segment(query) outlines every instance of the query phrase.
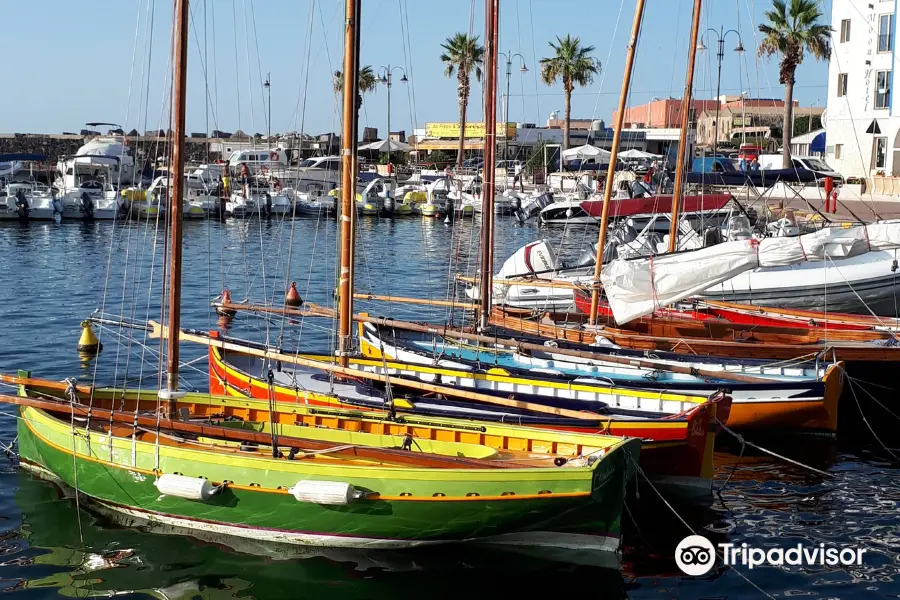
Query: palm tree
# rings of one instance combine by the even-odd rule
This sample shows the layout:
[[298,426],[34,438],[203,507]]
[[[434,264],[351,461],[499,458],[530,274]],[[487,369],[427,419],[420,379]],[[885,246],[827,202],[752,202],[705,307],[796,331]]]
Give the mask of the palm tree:
[[478,44],[478,36],[470,37],[465,33],[457,33],[442,44],[443,52],[440,57],[445,66],[445,75],[449,78],[456,75],[458,83],[458,99],[460,115],[460,127],[457,164],[457,172],[461,171],[464,154],[464,145],[467,105],[470,92],[470,81],[473,74],[477,80],[481,82],[484,53],[484,47]]
[[785,87],[785,102],[783,126],[783,168],[791,167],[790,150],[793,126],[793,90],[797,65],[802,63],[805,52],[809,52],[818,60],[829,60],[831,52],[830,44],[831,34],[830,26],[819,24],[819,19],[823,17],[818,0],[791,0],[789,9],[785,0],[773,0],[773,9],[764,13],[768,23],[759,25],[759,29],[765,36],[761,42],[758,51],[760,56],[770,57],[776,54],[781,54],[780,71],[780,81]]
[[583,87],[589,85],[599,70],[601,64],[589,55],[595,50],[594,46],[581,46],[580,38],[567,35],[563,38],[557,37],[557,44],[548,42],[554,52],[554,56],[541,59],[541,73],[543,82],[548,85],[554,85],[558,80],[562,82],[565,95],[565,120],[563,140],[563,150],[567,149],[569,145],[569,137],[571,113],[571,96],[576,84]]
[[[359,73],[358,92],[356,106],[357,116],[362,104],[363,97],[362,95],[376,90],[378,81],[370,64],[361,68]],[[333,77],[333,90],[336,95],[343,95],[343,74],[340,70],[334,72]]]

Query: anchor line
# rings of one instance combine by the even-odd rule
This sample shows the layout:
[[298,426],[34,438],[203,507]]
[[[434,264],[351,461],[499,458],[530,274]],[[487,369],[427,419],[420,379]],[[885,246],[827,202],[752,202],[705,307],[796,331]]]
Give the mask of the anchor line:
[[[636,470],[666,506],[692,534],[697,535],[695,531],[666,499],[663,495],[654,485],[635,459],[630,455],[626,454],[627,459],[631,461]],[[770,600],[776,600],[773,596],[764,590],[758,585],[751,580],[733,565],[729,565],[730,569],[763,595]],[[722,555],[716,550],[717,557],[724,560]]]
[[725,431],[735,437],[738,442],[743,445],[749,446],[764,453],[794,465],[833,479],[835,475],[787,457],[748,441],[741,435],[730,429],[716,417],[717,424]]

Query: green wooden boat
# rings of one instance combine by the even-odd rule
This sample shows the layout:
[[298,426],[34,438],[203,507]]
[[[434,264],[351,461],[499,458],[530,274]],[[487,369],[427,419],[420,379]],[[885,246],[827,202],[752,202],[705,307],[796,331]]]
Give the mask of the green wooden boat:
[[[256,540],[329,547],[397,548],[483,539],[521,545],[576,544],[598,550],[616,550],[626,485],[638,457],[640,440],[497,424],[463,428],[451,420],[434,419],[408,424],[387,422],[352,411],[319,415],[333,426],[317,426],[299,412],[291,425],[283,417],[275,421],[280,458],[273,457],[272,446],[209,434],[221,430],[272,436],[268,423],[235,419],[234,405],[240,401],[193,393],[178,401],[183,420],[178,431],[144,425],[156,401],[152,392],[95,390],[92,406],[78,402],[67,405],[49,398],[48,389],[24,385],[20,392],[19,449],[23,467],[77,490],[86,500],[129,519]],[[313,449],[291,450],[300,439]],[[216,406],[220,417],[208,418]]]

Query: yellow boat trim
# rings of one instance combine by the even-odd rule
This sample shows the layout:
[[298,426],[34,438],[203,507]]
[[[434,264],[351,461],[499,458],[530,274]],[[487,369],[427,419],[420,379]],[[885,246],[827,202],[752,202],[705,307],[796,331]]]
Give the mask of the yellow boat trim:
[[[406,501],[437,501],[450,502],[469,501],[524,500],[553,498],[554,499],[586,497],[590,496],[590,492],[564,492],[554,493],[548,492],[543,494],[510,494],[498,496],[436,496],[426,497],[404,496],[382,496],[377,493],[361,500]],[[162,470],[155,469],[151,470],[135,467],[127,466],[97,458],[80,452],[76,458],[109,467],[147,475],[158,476],[165,474]],[[73,451],[57,444],[40,433],[33,425],[30,419],[23,417],[23,421],[32,434],[45,444],[69,456],[73,456]],[[283,494],[291,493],[285,488],[268,488],[260,486],[250,486],[228,483],[227,487],[240,490],[260,493]],[[41,410],[28,408],[27,410],[36,412],[48,420],[53,418]],[[224,482],[210,482],[218,486]]]
[[[704,404],[709,400],[705,397],[659,392],[652,392],[596,385],[574,384],[570,382],[558,382],[550,380],[545,380],[538,383],[529,379],[509,375],[507,371],[497,368],[493,368],[484,373],[479,373],[415,364],[403,363],[391,358],[384,360],[379,356],[371,359],[351,358],[349,364],[384,368],[385,361],[389,369],[410,370],[431,374],[494,382],[508,383],[587,392],[592,393],[604,393],[614,395],[668,401],[686,402],[698,404]],[[299,356],[304,359],[322,361],[324,356],[307,354]],[[361,345],[372,346],[363,339]],[[326,357],[330,363],[331,357]]]
[[[272,389],[277,393],[288,395],[294,395],[299,403],[307,403],[309,399],[338,408],[354,410],[366,410],[366,409],[344,403],[339,397],[313,392],[296,390],[292,388],[288,388],[275,384]],[[252,387],[263,390],[268,394],[269,387],[267,383],[242,373],[221,360],[219,350],[215,348],[213,353],[216,365],[229,375]],[[668,421],[640,422],[618,421],[617,426],[625,428],[669,429],[685,427],[685,421]],[[228,395],[247,400],[254,400],[230,384],[222,383]],[[601,416],[597,419],[603,422],[607,422]],[[381,361],[372,361],[380,365]],[[685,397],[690,398],[692,402],[694,397]],[[701,400],[705,403],[706,399]]]

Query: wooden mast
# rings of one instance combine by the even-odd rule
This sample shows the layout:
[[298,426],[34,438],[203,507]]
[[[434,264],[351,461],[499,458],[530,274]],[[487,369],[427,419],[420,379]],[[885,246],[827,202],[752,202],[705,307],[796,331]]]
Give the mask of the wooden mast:
[[492,292],[494,213],[496,157],[496,102],[499,14],[499,0],[485,0],[485,50],[487,63],[485,72],[484,97],[485,131],[484,154],[484,173],[482,203],[482,267],[480,287],[481,294],[479,327],[482,331],[488,327],[491,308]]
[[692,103],[692,93],[697,43],[699,32],[702,0],[694,0],[693,17],[684,93],[681,104],[681,126],[671,211],[670,237],[668,250],[670,253],[676,251],[679,216],[681,200],[683,195],[683,183],[687,153],[688,133]]
[[345,28],[343,72],[342,151],[340,231],[340,254],[338,300],[339,331],[337,355],[341,366],[348,367],[351,348],[352,306],[351,286],[352,266],[352,229],[351,214],[355,209],[355,179],[353,155],[357,143],[354,133],[354,117],[358,86],[358,59],[356,39],[356,31],[358,27],[358,16],[357,9],[361,8],[361,0],[345,0]]
[[589,322],[592,325],[596,324],[599,301],[600,287],[600,275],[602,267],[604,249],[606,241],[607,223],[612,195],[617,157],[620,144],[635,54],[644,10],[645,0],[637,0],[632,30],[627,52],[624,76],[614,128],[614,136],[605,184],[604,195],[593,282],[593,286]]
[[[354,298],[352,293],[355,288],[355,275],[356,241],[358,225],[357,218],[357,210],[355,197],[357,176],[359,172],[358,161],[359,119],[359,110],[361,99],[359,95],[358,82],[359,78],[357,73],[356,94],[353,115],[353,144],[352,148],[353,198],[351,202],[352,209],[350,213],[350,229],[351,233],[349,238],[350,254],[349,288],[351,292],[349,296],[349,307],[348,311],[352,320],[354,302]],[[354,50],[358,70],[359,67],[361,29],[357,26],[354,33]],[[356,8],[357,22],[361,16],[361,0],[356,0]]]
[[169,400],[169,411],[173,412],[178,389],[179,343],[182,261],[182,231],[185,166],[185,125],[186,85],[188,54],[188,27],[189,11],[188,0],[175,0],[175,24],[173,71],[173,97],[172,181],[169,195],[170,235],[170,255],[168,293],[168,313],[169,327],[167,339],[167,369],[165,397]]

